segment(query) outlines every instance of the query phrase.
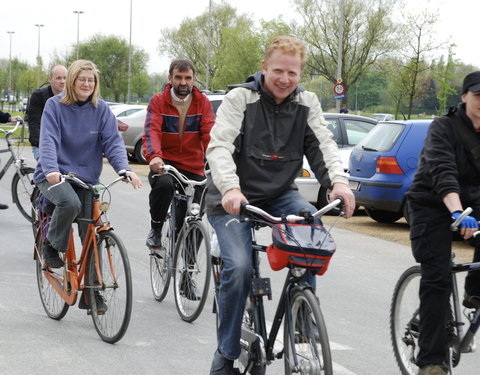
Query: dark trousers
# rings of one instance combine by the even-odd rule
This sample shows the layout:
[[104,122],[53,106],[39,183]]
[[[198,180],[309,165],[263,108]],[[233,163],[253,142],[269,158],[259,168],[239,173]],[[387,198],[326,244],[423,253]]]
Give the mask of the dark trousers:
[[[169,206],[173,198],[176,188],[177,181],[171,174],[165,174],[158,176],[154,176],[156,173],[150,172],[148,177],[151,188],[149,196],[151,227],[154,228],[161,229],[167,215]],[[183,223],[187,207],[187,202],[184,200],[179,200],[175,206],[175,217],[177,230],[177,234]],[[201,181],[206,177],[182,170],[178,170],[189,179],[199,181]],[[196,186],[193,201],[199,204],[203,191],[203,186]]]
[[[421,263],[421,278],[419,295],[420,299],[420,330],[419,345],[420,349],[416,364],[421,367],[431,364],[439,365],[445,362],[447,358],[447,336],[446,325],[450,315],[449,301],[452,290],[452,286],[450,270],[451,258],[451,248],[453,233],[449,228],[452,221],[450,214],[444,206],[434,207],[423,206],[417,202],[409,200],[411,222],[410,235],[413,254],[417,262]],[[470,272],[466,280],[465,289],[472,295],[480,295],[480,272]],[[480,252],[478,243],[475,247],[474,261],[480,260]],[[476,206],[472,215],[480,219],[480,206]]]

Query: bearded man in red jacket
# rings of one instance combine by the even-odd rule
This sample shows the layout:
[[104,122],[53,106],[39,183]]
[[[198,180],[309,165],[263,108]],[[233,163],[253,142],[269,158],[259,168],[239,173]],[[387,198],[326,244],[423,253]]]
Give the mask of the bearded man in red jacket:
[[[172,60],[169,70],[169,82],[162,92],[153,96],[148,106],[143,139],[143,151],[150,167],[149,180],[152,189],[149,196],[151,223],[151,229],[147,238],[146,245],[153,251],[163,250],[161,235],[161,230],[174,194],[174,180],[172,176],[163,173],[163,165],[167,164],[175,167],[189,179],[204,180],[204,168],[205,152],[210,139],[210,130],[215,122],[211,104],[207,97],[194,85],[195,79],[195,69],[191,61],[183,59]],[[186,204],[176,210],[176,222],[179,228],[182,224],[186,208]],[[202,192],[202,188],[196,189],[194,201],[198,202]]]

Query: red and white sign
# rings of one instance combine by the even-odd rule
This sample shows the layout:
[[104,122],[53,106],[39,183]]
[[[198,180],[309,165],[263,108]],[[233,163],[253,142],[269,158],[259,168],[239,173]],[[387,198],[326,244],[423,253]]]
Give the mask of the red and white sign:
[[333,90],[336,95],[341,95],[345,93],[345,87],[343,83],[337,83],[336,85],[335,83]]

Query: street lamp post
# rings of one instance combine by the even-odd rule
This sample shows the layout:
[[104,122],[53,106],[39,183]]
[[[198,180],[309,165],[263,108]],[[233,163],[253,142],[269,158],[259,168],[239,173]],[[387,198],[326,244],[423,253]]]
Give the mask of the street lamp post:
[[38,66],[37,81],[37,87],[40,83],[40,73],[41,69],[40,44],[40,33],[41,27],[45,27],[44,26],[43,24],[35,24],[36,27],[38,27],[38,43],[37,62]]
[[13,31],[7,31],[8,35],[9,34],[10,39],[10,43],[9,60],[9,90],[11,90],[12,86],[12,54],[11,56],[12,48],[12,34],[16,33]]
[[85,13],[82,11],[78,11],[76,10],[72,12],[75,14],[77,14],[77,61],[79,58],[79,20],[80,14],[81,14]]
[[131,100],[131,69],[132,49],[132,1],[134,0],[130,0],[130,28],[129,41],[128,62],[128,74],[127,95],[127,104],[129,104]]

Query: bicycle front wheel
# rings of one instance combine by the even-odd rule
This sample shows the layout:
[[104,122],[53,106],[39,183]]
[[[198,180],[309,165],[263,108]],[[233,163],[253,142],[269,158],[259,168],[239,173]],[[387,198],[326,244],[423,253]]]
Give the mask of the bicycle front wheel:
[[152,290],[155,300],[159,301],[159,302],[163,300],[167,294],[170,283],[172,272],[172,259],[171,254],[173,254],[175,245],[174,232],[175,228],[172,218],[169,213],[164,223],[162,229],[162,246],[164,250],[159,251],[151,250],[150,255],[150,278]]
[[192,221],[185,224],[186,226],[181,232],[175,251],[173,267],[174,271],[174,293],[177,310],[180,316],[184,321],[191,322],[198,318],[203,308],[208,295],[208,290],[210,281],[211,267],[210,259],[211,259],[209,238],[205,226],[199,221]]
[[[66,314],[69,308],[69,306],[58,293],[54,287],[45,276],[45,271],[42,266],[43,260],[43,240],[39,238],[37,241],[38,252],[36,262],[36,275],[38,288],[41,301],[46,314],[52,319],[57,320],[61,320]],[[55,278],[52,282],[57,282],[62,289],[63,285]]]
[[333,373],[331,355],[327,331],[317,298],[310,289],[297,289],[292,292],[290,303],[290,309],[291,321],[284,324],[284,354],[285,374],[319,374],[332,375]]
[[34,189],[33,179],[34,169],[27,167],[17,171],[13,177],[11,186],[13,202],[14,202],[23,216],[32,223],[31,209],[32,205],[31,200],[32,193]]
[[120,340],[124,335],[128,327],[130,320],[132,304],[132,283],[130,266],[126,250],[122,242],[118,236],[110,230],[99,233],[97,241],[99,262],[98,267],[102,282],[100,285],[93,248],[90,252],[87,278],[89,294],[88,294],[92,318],[97,332],[103,341],[110,343],[114,343]]
[[395,287],[392,299],[390,313],[390,332],[393,349],[397,363],[403,375],[413,375],[417,373],[418,369],[415,363],[419,349],[418,343],[420,318],[419,317],[419,307],[420,303],[419,296],[419,291],[421,276],[420,266],[413,266],[405,271],[401,276]]

